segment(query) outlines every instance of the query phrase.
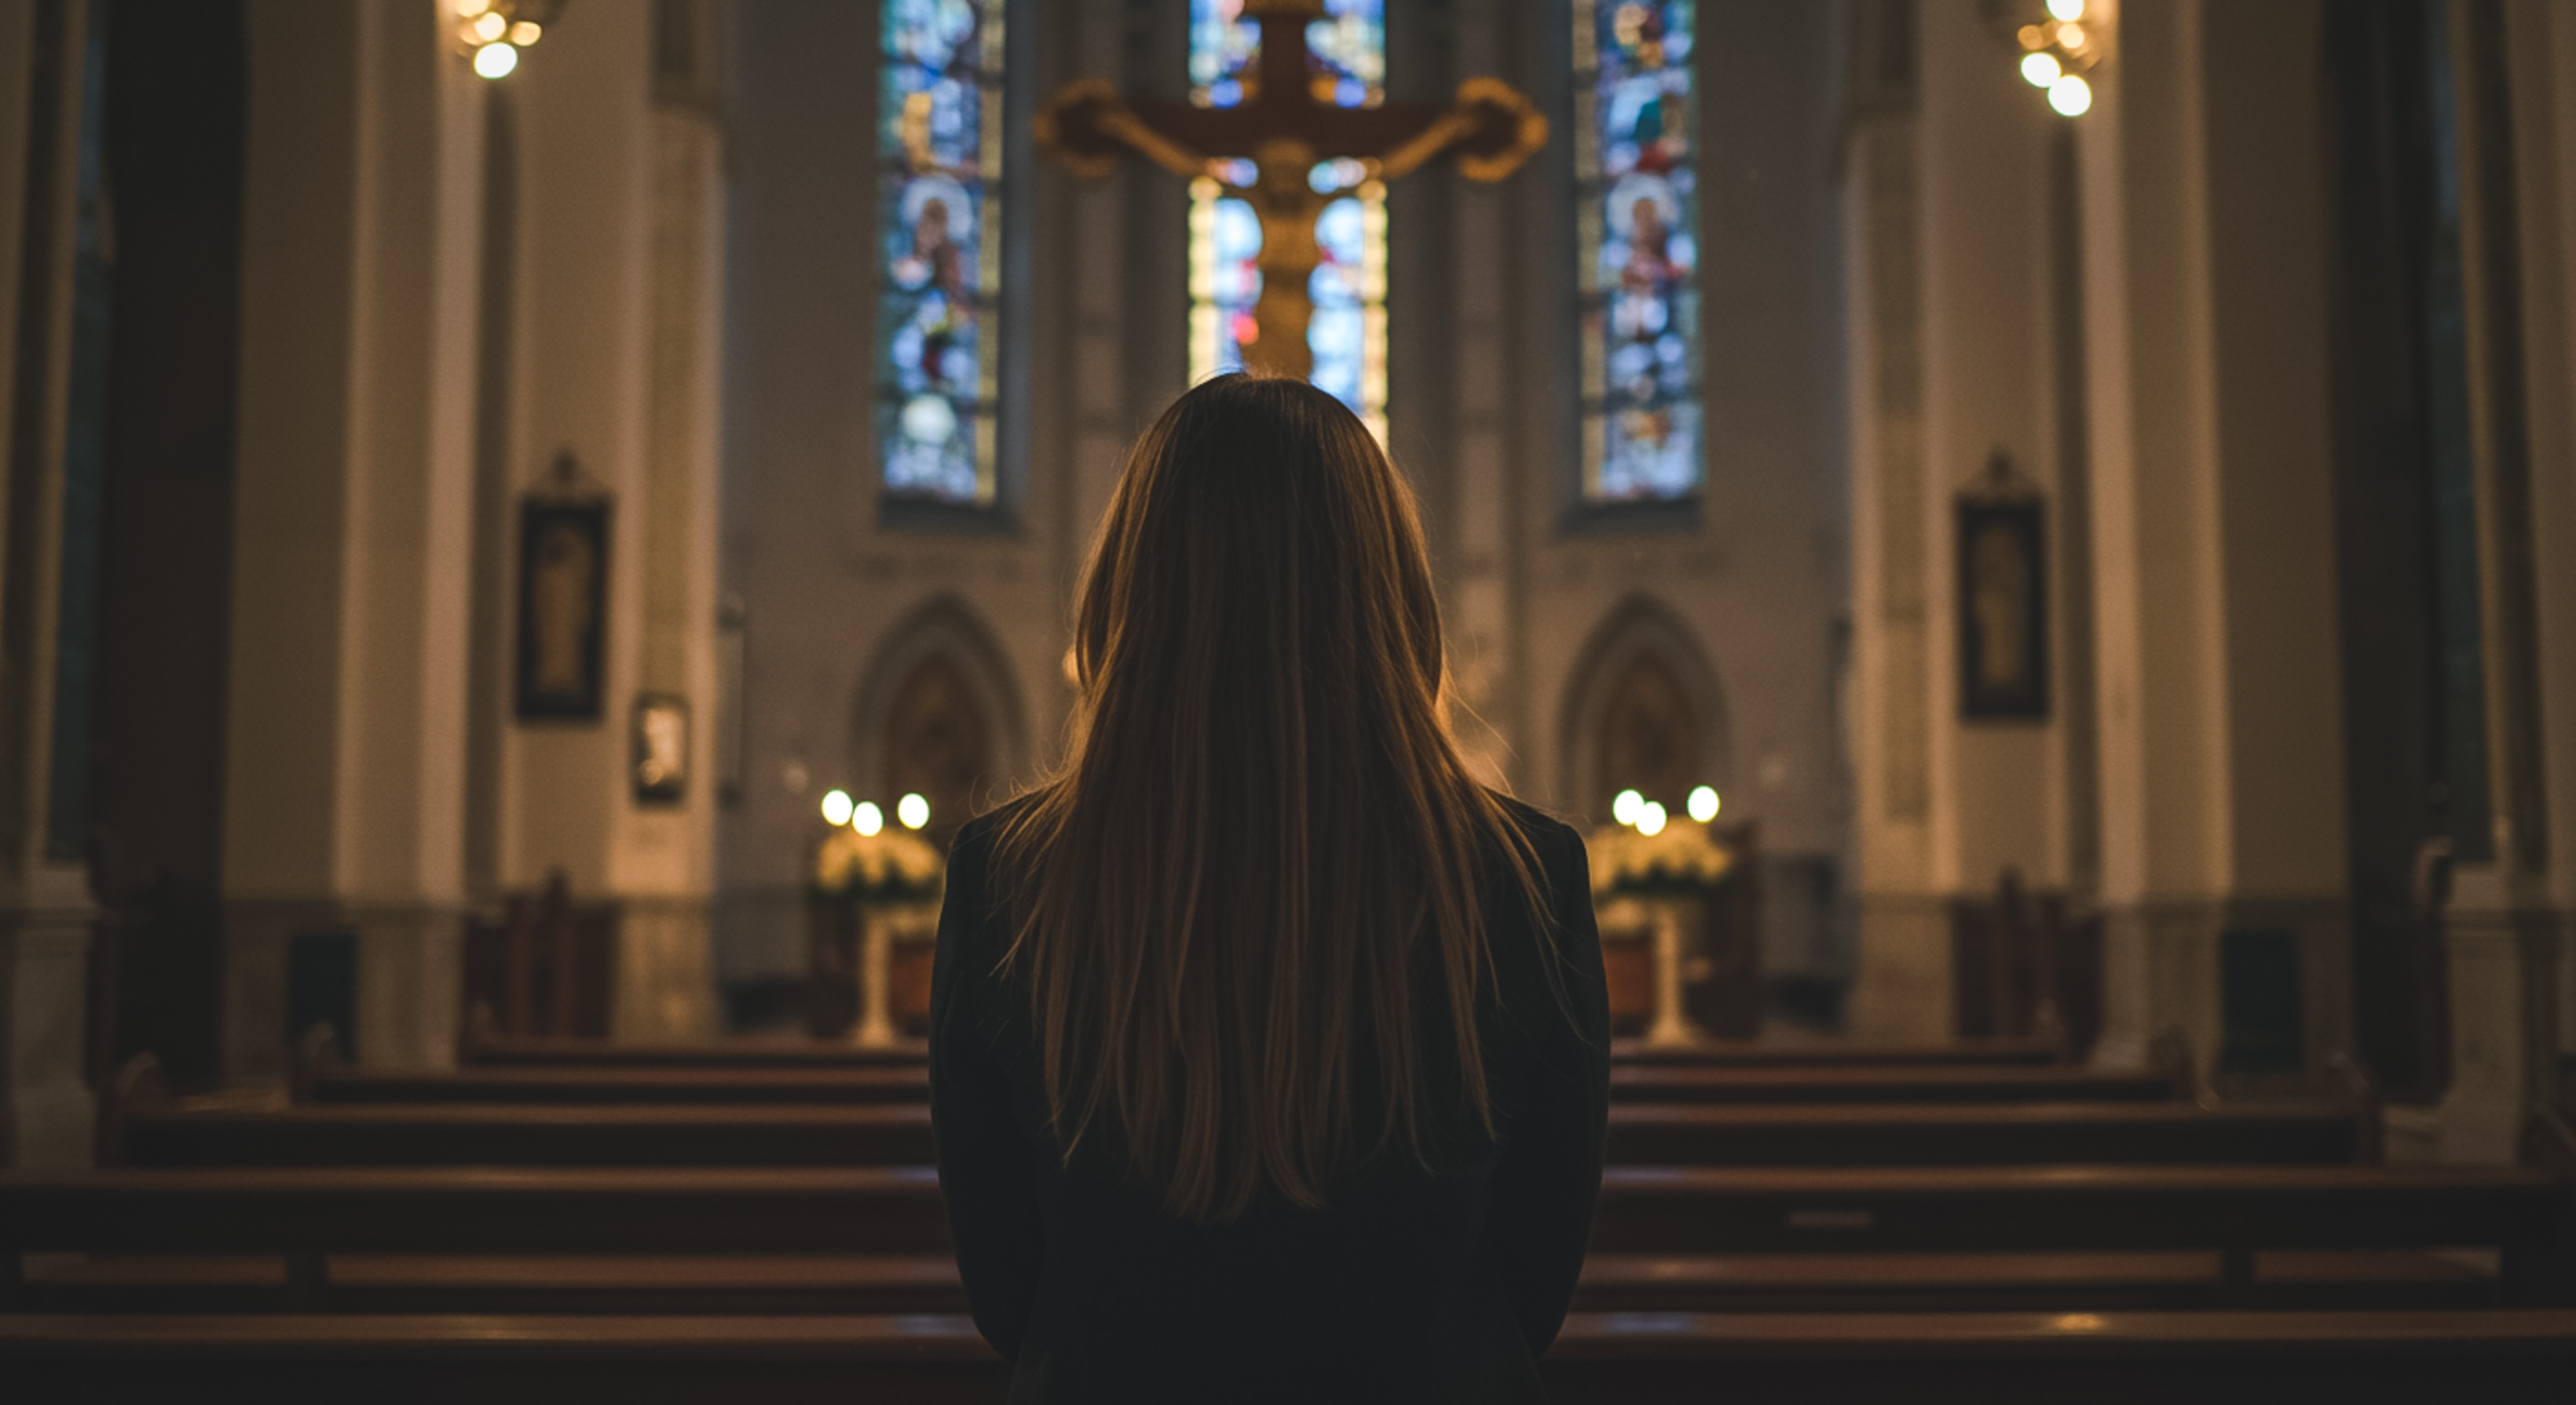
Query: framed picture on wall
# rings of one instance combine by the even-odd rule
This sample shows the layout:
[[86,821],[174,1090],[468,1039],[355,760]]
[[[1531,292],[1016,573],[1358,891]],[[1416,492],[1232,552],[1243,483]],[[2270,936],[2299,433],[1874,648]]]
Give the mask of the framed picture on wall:
[[522,505],[517,614],[515,713],[519,720],[597,722],[603,717],[610,504],[605,498],[589,500],[531,497]]
[[634,703],[631,757],[634,802],[641,806],[675,806],[685,800],[689,774],[689,708],[686,699],[676,694],[650,692],[639,695]]
[[1965,720],[2045,720],[2049,713],[2048,680],[2049,668],[2043,500],[2035,495],[2002,496],[1963,494],[1956,504],[1957,598],[1961,713]]

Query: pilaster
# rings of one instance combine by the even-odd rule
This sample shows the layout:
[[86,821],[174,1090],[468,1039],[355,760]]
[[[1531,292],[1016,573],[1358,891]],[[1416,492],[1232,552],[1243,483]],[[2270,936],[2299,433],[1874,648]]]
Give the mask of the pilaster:
[[[2512,0],[2471,8],[2451,30],[2464,61],[2459,114],[2465,150],[2463,241],[2484,253],[2469,278],[2481,534],[2491,751],[2491,790],[2499,800],[2494,863],[2462,871],[2448,928],[2453,1044],[2451,1089],[2425,1128],[2423,1154],[2448,1160],[2510,1160],[2529,1110],[2565,1096],[2563,1062],[2576,1053],[2576,746],[2576,509],[2576,249],[2576,104],[2566,93],[2565,75],[2576,71],[2576,24],[2560,5]],[[2500,299],[2518,325],[2496,325]]]
[[[1948,1035],[1951,979],[1946,914],[1932,888],[1930,739],[1932,622],[1928,600],[1932,517],[1925,495],[1922,168],[1919,66],[1887,55],[1897,36],[1863,25],[1847,35],[1850,129],[1841,155],[1845,174],[1845,253],[1854,528],[1854,673],[1850,717],[1855,768],[1860,874],[1860,967],[1849,1021],[1856,1038],[1937,1040]],[[1853,5],[1854,19],[1884,15]]]
[[0,581],[8,596],[8,626],[0,632],[0,756],[0,830],[9,841],[0,856],[0,1168],[61,1169],[87,1166],[93,1158],[95,1102],[86,1081],[90,1038],[89,961],[96,912],[87,889],[85,866],[49,854],[46,800],[50,779],[64,446],[70,366],[73,232],[87,4],[0,0],[0,89],[15,97],[0,114],[0,470],[7,484]]
[[482,97],[478,81],[444,45],[435,8],[383,1],[317,14],[278,0],[250,4],[251,129],[246,183],[240,438],[225,829],[227,1068],[235,1080],[271,1080],[285,1071],[287,954],[296,935],[344,932],[356,942],[353,1049],[363,1062],[424,1067],[452,1057],[462,903],[463,786],[475,301]]
[[[583,6],[567,13],[512,78],[517,115],[515,269],[507,528],[515,544],[518,496],[545,489],[560,457],[570,454],[582,488],[609,499],[600,714],[594,719],[508,720],[498,750],[498,884],[511,891],[535,889],[561,869],[579,898],[616,900],[623,909],[613,1032],[618,1038],[671,1039],[707,1032],[713,1026],[707,907],[713,884],[717,463],[720,364],[721,172],[717,82],[721,12],[702,2],[677,9],[686,23],[657,31],[654,6]],[[677,800],[643,797],[631,772],[633,712],[646,693],[677,695],[689,708],[689,774]]]
[[2306,1057],[2312,1062],[2347,1043],[2346,937],[2339,936],[2344,819],[2328,443],[2317,54],[2310,44],[2249,49],[2234,38],[2249,23],[2273,33],[2314,34],[2321,18],[2312,0],[2230,6],[2223,25],[2195,0],[2120,8],[2112,59],[2092,75],[2097,98],[2081,129],[2088,400],[2091,405],[2104,901],[2107,909],[2105,1058],[2140,1057],[2153,1034],[2181,1028],[2204,1060],[2217,1054],[2218,951],[2227,930],[2288,931],[2303,960]]

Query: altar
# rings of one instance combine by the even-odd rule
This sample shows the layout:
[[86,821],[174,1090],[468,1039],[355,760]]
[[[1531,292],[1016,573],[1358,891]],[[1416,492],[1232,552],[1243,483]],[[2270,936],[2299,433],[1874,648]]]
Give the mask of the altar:
[[1586,836],[1614,1034],[1641,1038],[1652,1047],[1680,1047],[1712,1039],[1757,1038],[1763,1011],[1758,823],[1717,823],[1713,806],[1704,820],[1672,815],[1626,791],[1613,808],[1620,821]]

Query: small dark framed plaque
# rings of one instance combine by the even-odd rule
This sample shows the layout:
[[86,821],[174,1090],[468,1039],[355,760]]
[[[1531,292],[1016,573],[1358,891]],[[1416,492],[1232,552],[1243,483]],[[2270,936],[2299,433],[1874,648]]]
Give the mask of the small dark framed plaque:
[[531,498],[522,504],[514,710],[519,720],[599,722],[603,717],[610,505],[605,499],[577,501]]
[[1961,495],[1956,506],[1957,606],[1962,717],[1971,720],[2045,720],[2049,714],[2047,589],[2043,501],[2035,496],[2004,497]]
[[645,693],[638,696],[633,709],[631,767],[634,801],[641,806],[673,806],[685,801],[690,767],[689,705],[684,697],[667,693]]

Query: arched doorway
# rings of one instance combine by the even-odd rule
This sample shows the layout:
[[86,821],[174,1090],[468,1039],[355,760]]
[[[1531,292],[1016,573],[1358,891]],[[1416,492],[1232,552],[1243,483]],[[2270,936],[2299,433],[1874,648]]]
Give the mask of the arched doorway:
[[891,630],[865,670],[854,710],[848,782],[859,799],[875,800],[889,809],[905,793],[920,793],[932,803],[926,836],[944,847],[963,823],[993,803],[1027,772],[1027,759],[1020,708],[1011,668],[971,606],[945,595],[923,605]]
[[[1697,786],[1728,787],[1725,719],[1716,680],[1687,626],[1656,600],[1641,596],[1625,602],[1605,619],[1575,663],[1562,719],[1562,802],[1606,826],[1615,794],[1630,787],[1679,816]],[[1641,1032],[1650,1021],[1662,976],[1654,967],[1658,912],[1680,924],[1680,952],[1670,978],[1680,981],[1682,1007],[1701,1030],[1727,1037],[1748,1037],[1758,1030],[1762,999],[1759,952],[1761,925],[1758,826],[1732,817],[1719,823],[1720,838],[1740,861],[1732,877],[1698,897],[1614,901],[1601,909],[1603,948],[1615,1029]]]
[[955,656],[942,650],[922,656],[896,688],[883,717],[881,792],[888,799],[916,792],[930,800],[932,819],[924,834],[944,848],[959,826],[987,801],[997,770],[992,722]]
[[1672,662],[1661,651],[1647,650],[1636,653],[1609,684],[1590,738],[1594,751],[1592,792],[1581,797],[1594,814],[1607,814],[1613,795],[1631,786],[1650,798],[1678,808],[1693,788],[1711,782],[1702,767],[1699,723],[1693,703]]
[[1710,785],[1727,792],[1731,778],[1727,719],[1718,681],[1690,629],[1659,601],[1638,595],[1610,611],[1576,659],[1560,718],[1559,802],[1599,822],[1608,822],[1612,796],[1629,787],[1677,811],[1695,786]]

